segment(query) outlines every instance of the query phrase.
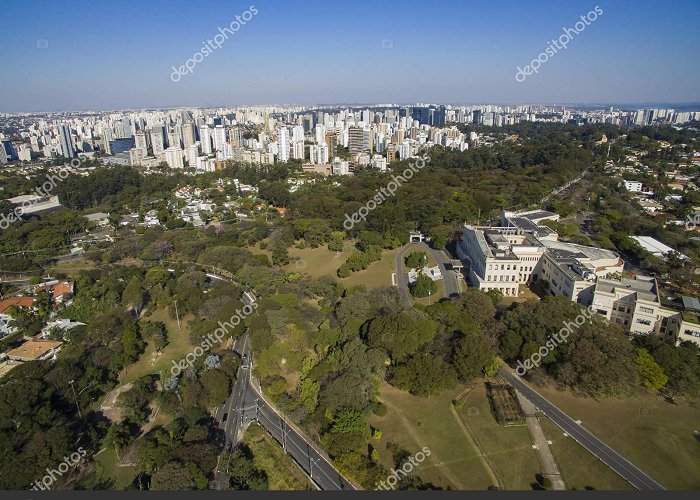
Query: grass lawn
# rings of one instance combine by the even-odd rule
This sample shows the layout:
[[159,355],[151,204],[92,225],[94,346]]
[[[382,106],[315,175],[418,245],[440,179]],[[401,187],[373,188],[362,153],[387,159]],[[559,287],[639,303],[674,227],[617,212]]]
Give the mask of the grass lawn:
[[131,485],[138,472],[136,466],[120,466],[114,449],[110,447],[105,449],[95,457],[94,461],[96,466],[96,470],[94,474],[86,480],[84,486],[89,487],[96,483],[101,483],[108,480],[114,480],[113,490],[122,490]]
[[541,469],[537,452],[532,448],[533,440],[526,425],[508,427],[498,424],[491,411],[484,384],[480,380],[472,389],[460,399],[457,408],[458,413],[477,445],[485,456],[489,465],[498,479],[500,488],[507,490],[531,490],[531,485],[536,479],[536,474],[540,473]]
[[96,267],[93,261],[83,258],[76,258],[78,259],[63,261],[51,266],[47,267],[45,271],[52,273],[63,273],[69,275],[75,274],[84,269],[93,269]]
[[380,461],[388,468],[393,468],[391,452],[385,448],[388,442],[396,443],[413,455],[427,446],[431,453],[414,471],[425,481],[440,487],[462,490],[485,490],[495,482],[484,465],[483,460],[469,438],[461,429],[459,421],[451,411],[451,401],[464,391],[465,386],[428,398],[420,398],[392,387],[384,382],[380,389],[380,400],[387,406],[388,412],[382,417],[372,415],[369,420],[371,425],[382,430],[382,439],[372,442],[380,456]]
[[169,369],[173,366],[171,361],[177,361],[182,358],[194,348],[189,339],[189,330],[186,325],[192,316],[181,317],[181,330],[178,330],[177,321],[168,316],[167,310],[163,309],[155,311],[150,317],[141,320],[141,322],[154,321],[162,321],[167,326],[169,343],[158,357],[154,360],[155,350],[154,345],[148,345],[137,361],[123,370],[120,375],[120,383],[126,384],[146,375],[163,372],[163,378],[169,378]]
[[341,252],[335,252],[328,249],[326,245],[315,248],[308,247],[304,249],[299,249],[293,246],[289,250],[290,263],[282,268],[286,271],[304,273],[316,278],[324,275],[328,275],[337,278],[337,270],[347,259],[352,254],[354,250],[351,244],[346,242],[345,249]]
[[444,286],[444,279],[436,281],[437,288],[436,292],[430,296],[421,298],[416,298],[411,295],[411,298],[414,304],[421,304],[426,306],[432,304],[434,304],[443,298],[444,298],[445,289]]
[[682,400],[677,407],[649,392],[644,393],[635,399],[608,399],[600,401],[574,396],[571,392],[537,388],[539,392],[575,419],[580,419],[585,427],[668,489],[700,489],[700,408]]
[[508,307],[514,303],[520,303],[525,302],[528,300],[539,300],[541,299],[526,286],[520,283],[518,293],[518,297],[508,297],[504,296],[501,300],[501,304]]
[[401,249],[394,249],[392,250],[382,250],[382,256],[380,260],[370,264],[367,269],[357,272],[352,273],[349,277],[339,280],[344,286],[349,287],[364,284],[368,289],[386,287],[392,287],[392,275],[395,271],[395,256]]
[[570,437],[566,437],[561,429],[545,417],[540,417],[540,424],[547,439],[551,441],[550,449],[559,467],[560,472],[567,489],[583,490],[592,488],[596,490],[634,490],[635,488],[606,465],[589,452]]
[[268,477],[268,490],[316,490],[300,468],[267,433],[257,423],[252,423],[247,429],[242,441],[252,450],[256,467],[265,471]]

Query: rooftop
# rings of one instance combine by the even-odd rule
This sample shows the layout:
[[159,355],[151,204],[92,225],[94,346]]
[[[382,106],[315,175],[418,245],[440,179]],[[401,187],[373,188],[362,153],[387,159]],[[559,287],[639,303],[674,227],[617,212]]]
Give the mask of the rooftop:
[[40,359],[50,353],[62,344],[60,341],[42,340],[31,340],[24,343],[18,347],[7,352],[8,357],[24,361],[30,361]]
[[26,296],[19,296],[17,297],[11,297],[0,301],[0,313],[4,313],[13,306],[20,308],[31,308],[34,304],[35,298]]
[[657,288],[655,280],[640,280],[624,279],[620,280],[598,279],[596,286],[596,292],[600,291],[613,294],[620,292],[625,292],[636,293],[638,299],[654,302],[660,302]]

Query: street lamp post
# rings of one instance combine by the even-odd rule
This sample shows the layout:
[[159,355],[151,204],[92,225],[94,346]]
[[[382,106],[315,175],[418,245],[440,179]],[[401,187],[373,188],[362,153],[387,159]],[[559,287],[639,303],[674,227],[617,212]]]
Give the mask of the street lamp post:
[[80,406],[78,400],[77,395],[74,388],[74,381],[72,378],[69,382],[70,387],[71,386],[74,397],[80,418],[82,418],[82,416]]

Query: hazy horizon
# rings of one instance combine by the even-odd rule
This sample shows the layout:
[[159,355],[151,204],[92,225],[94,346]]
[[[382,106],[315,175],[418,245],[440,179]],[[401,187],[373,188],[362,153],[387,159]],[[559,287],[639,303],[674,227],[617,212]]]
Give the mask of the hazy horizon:
[[[511,0],[488,3],[441,0],[427,4],[416,0],[330,4],[318,0],[277,3],[269,0],[230,3],[207,0],[198,3],[160,0],[114,4],[82,0],[22,2],[11,0],[4,4],[5,18],[9,20],[0,35],[6,69],[0,95],[0,111],[9,113],[190,107],[212,107],[293,103],[474,103],[583,105],[587,104],[700,103],[700,67],[694,63],[700,50],[700,33],[695,29],[700,3],[688,0],[669,3],[623,0],[560,2],[541,0],[525,6]],[[176,81],[172,75],[236,18],[253,9],[243,24]],[[551,43],[594,9],[602,13],[568,41],[566,49],[553,51]],[[525,68],[549,48],[552,52],[536,71],[521,82],[516,77],[519,68]]]

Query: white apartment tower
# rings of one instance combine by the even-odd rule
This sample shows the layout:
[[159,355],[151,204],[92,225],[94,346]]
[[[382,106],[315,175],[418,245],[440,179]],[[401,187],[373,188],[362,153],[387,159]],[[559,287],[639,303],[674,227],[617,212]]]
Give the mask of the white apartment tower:
[[289,134],[289,130],[285,127],[283,127],[278,130],[277,137],[278,141],[278,160],[281,162],[287,162],[289,159],[290,139]]
[[315,164],[324,164],[328,163],[329,159],[329,153],[327,144],[323,143],[318,145],[310,145],[310,163]]
[[200,129],[200,137],[201,143],[202,153],[206,155],[210,155],[212,153],[212,149],[210,133],[210,129],[207,125],[203,125]]
[[226,134],[225,129],[223,125],[216,125],[214,129],[214,149],[219,152],[224,152],[225,150],[226,138]]

